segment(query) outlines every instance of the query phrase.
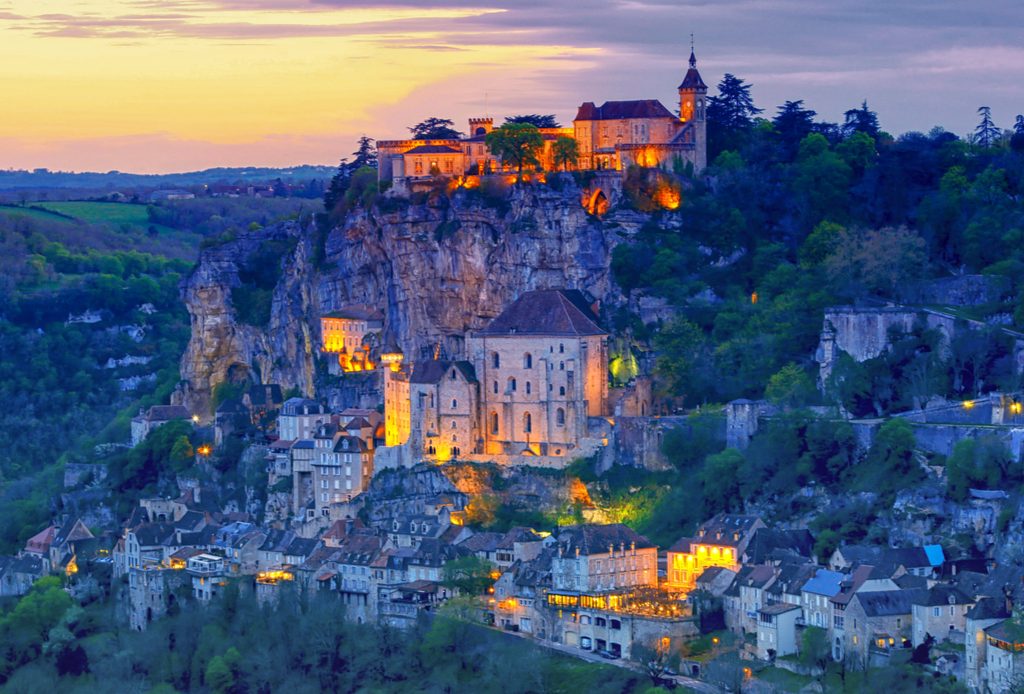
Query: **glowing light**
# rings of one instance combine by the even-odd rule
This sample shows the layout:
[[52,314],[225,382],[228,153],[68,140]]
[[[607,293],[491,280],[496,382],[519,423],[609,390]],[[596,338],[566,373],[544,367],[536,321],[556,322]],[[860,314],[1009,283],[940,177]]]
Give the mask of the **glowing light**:
[[676,186],[665,183],[659,185],[653,197],[654,202],[660,207],[667,210],[675,210],[681,205],[681,192]]
[[1011,413],[1016,415],[1021,414],[1022,410],[1022,403],[1018,402],[1011,402],[1010,409]]
[[963,409],[968,410],[968,411],[973,409],[975,405],[974,401],[968,400],[967,401],[963,401],[962,405]]
[[213,449],[208,445],[205,444],[198,447],[197,451],[199,455],[204,457],[210,455]]
[[193,414],[191,418],[191,419],[194,424],[198,424],[200,420],[199,415],[197,414]]
[[654,149],[651,147],[644,147],[637,153],[637,165],[647,168],[652,168],[658,166],[659,161]]
[[65,572],[67,576],[71,576],[78,573],[79,569],[77,563],[77,556],[73,555],[69,561],[65,568]]
[[288,571],[282,569],[280,570],[271,570],[258,573],[256,579],[257,583],[269,585],[275,585],[281,582],[294,581],[294,574]]
[[755,290],[751,295],[751,304],[755,304],[755,306],[758,302],[759,297],[757,292]]

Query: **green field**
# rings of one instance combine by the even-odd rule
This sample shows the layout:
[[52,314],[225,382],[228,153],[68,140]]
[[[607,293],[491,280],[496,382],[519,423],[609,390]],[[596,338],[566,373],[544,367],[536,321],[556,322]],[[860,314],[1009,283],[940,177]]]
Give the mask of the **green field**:
[[146,226],[150,225],[147,205],[139,204],[109,202],[70,201],[66,202],[39,202],[35,205],[90,223],[128,224]]
[[15,216],[22,216],[34,219],[62,222],[70,222],[73,221],[59,215],[42,210],[25,207],[10,205],[0,205],[0,214]]

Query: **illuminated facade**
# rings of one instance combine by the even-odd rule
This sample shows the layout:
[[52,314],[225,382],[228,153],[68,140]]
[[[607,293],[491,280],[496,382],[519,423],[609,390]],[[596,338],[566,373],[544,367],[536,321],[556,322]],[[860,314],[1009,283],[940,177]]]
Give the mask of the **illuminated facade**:
[[[561,529],[557,537],[557,552],[552,561],[552,592],[575,593],[606,593],[646,586],[657,587],[657,548],[645,538],[626,526],[620,524],[571,526]],[[602,595],[598,599],[601,607],[614,607],[615,596]]]
[[[588,101],[580,106],[571,128],[540,128],[544,144],[538,155],[542,171],[557,171],[552,147],[560,136],[575,139],[578,151],[577,168],[583,170],[602,169],[623,170],[632,165],[673,169],[681,165],[691,165],[696,172],[706,167],[706,87],[697,70],[695,56],[691,50],[688,70],[679,88],[679,115],[674,114],[658,100],[608,101],[600,106]],[[501,168],[485,144],[486,136],[493,128],[493,118],[470,118],[468,138],[455,139],[417,140],[379,140],[377,144],[380,165],[378,171],[381,180],[419,179],[434,176],[459,176],[497,171]]]
[[329,365],[331,373],[346,373],[372,370],[376,367],[371,358],[372,342],[369,337],[380,333],[383,327],[383,316],[373,308],[362,306],[351,306],[340,310],[328,313],[321,317],[322,353],[338,356],[330,361]]
[[582,294],[575,290],[538,290],[525,293],[483,329],[467,337],[468,361],[429,360],[404,366],[399,351],[385,351],[385,429],[386,447],[407,445],[414,462],[425,459],[442,462],[470,454],[492,456],[537,456],[568,457],[575,453],[589,433],[589,419],[608,415],[607,336]]
[[698,528],[694,537],[680,539],[667,552],[667,578],[665,586],[669,591],[689,592],[695,589],[697,580],[706,569],[713,567],[722,567],[735,572],[739,571],[743,554],[755,531],[766,526],[758,517],[729,514],[720,514]]

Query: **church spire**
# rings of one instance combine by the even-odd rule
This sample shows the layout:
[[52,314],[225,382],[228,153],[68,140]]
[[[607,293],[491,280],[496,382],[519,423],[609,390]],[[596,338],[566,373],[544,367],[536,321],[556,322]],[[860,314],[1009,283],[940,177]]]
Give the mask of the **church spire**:
[[689,58],[689,65],[691,69],[696,69],[696,59],[694,49],[694,37],[693,33],[690,34],[691,52]]

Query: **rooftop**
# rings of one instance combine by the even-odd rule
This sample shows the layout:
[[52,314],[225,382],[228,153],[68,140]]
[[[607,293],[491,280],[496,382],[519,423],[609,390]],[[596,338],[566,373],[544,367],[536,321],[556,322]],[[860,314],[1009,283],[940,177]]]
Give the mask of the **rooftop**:
[[598,319],[591,309],[583,294],[579,290],[559,289],[532,290],[523,294],[478,334],[488,336],[523,334],[527,335],[578,336],[603,335],[608,334],[598,325]]

